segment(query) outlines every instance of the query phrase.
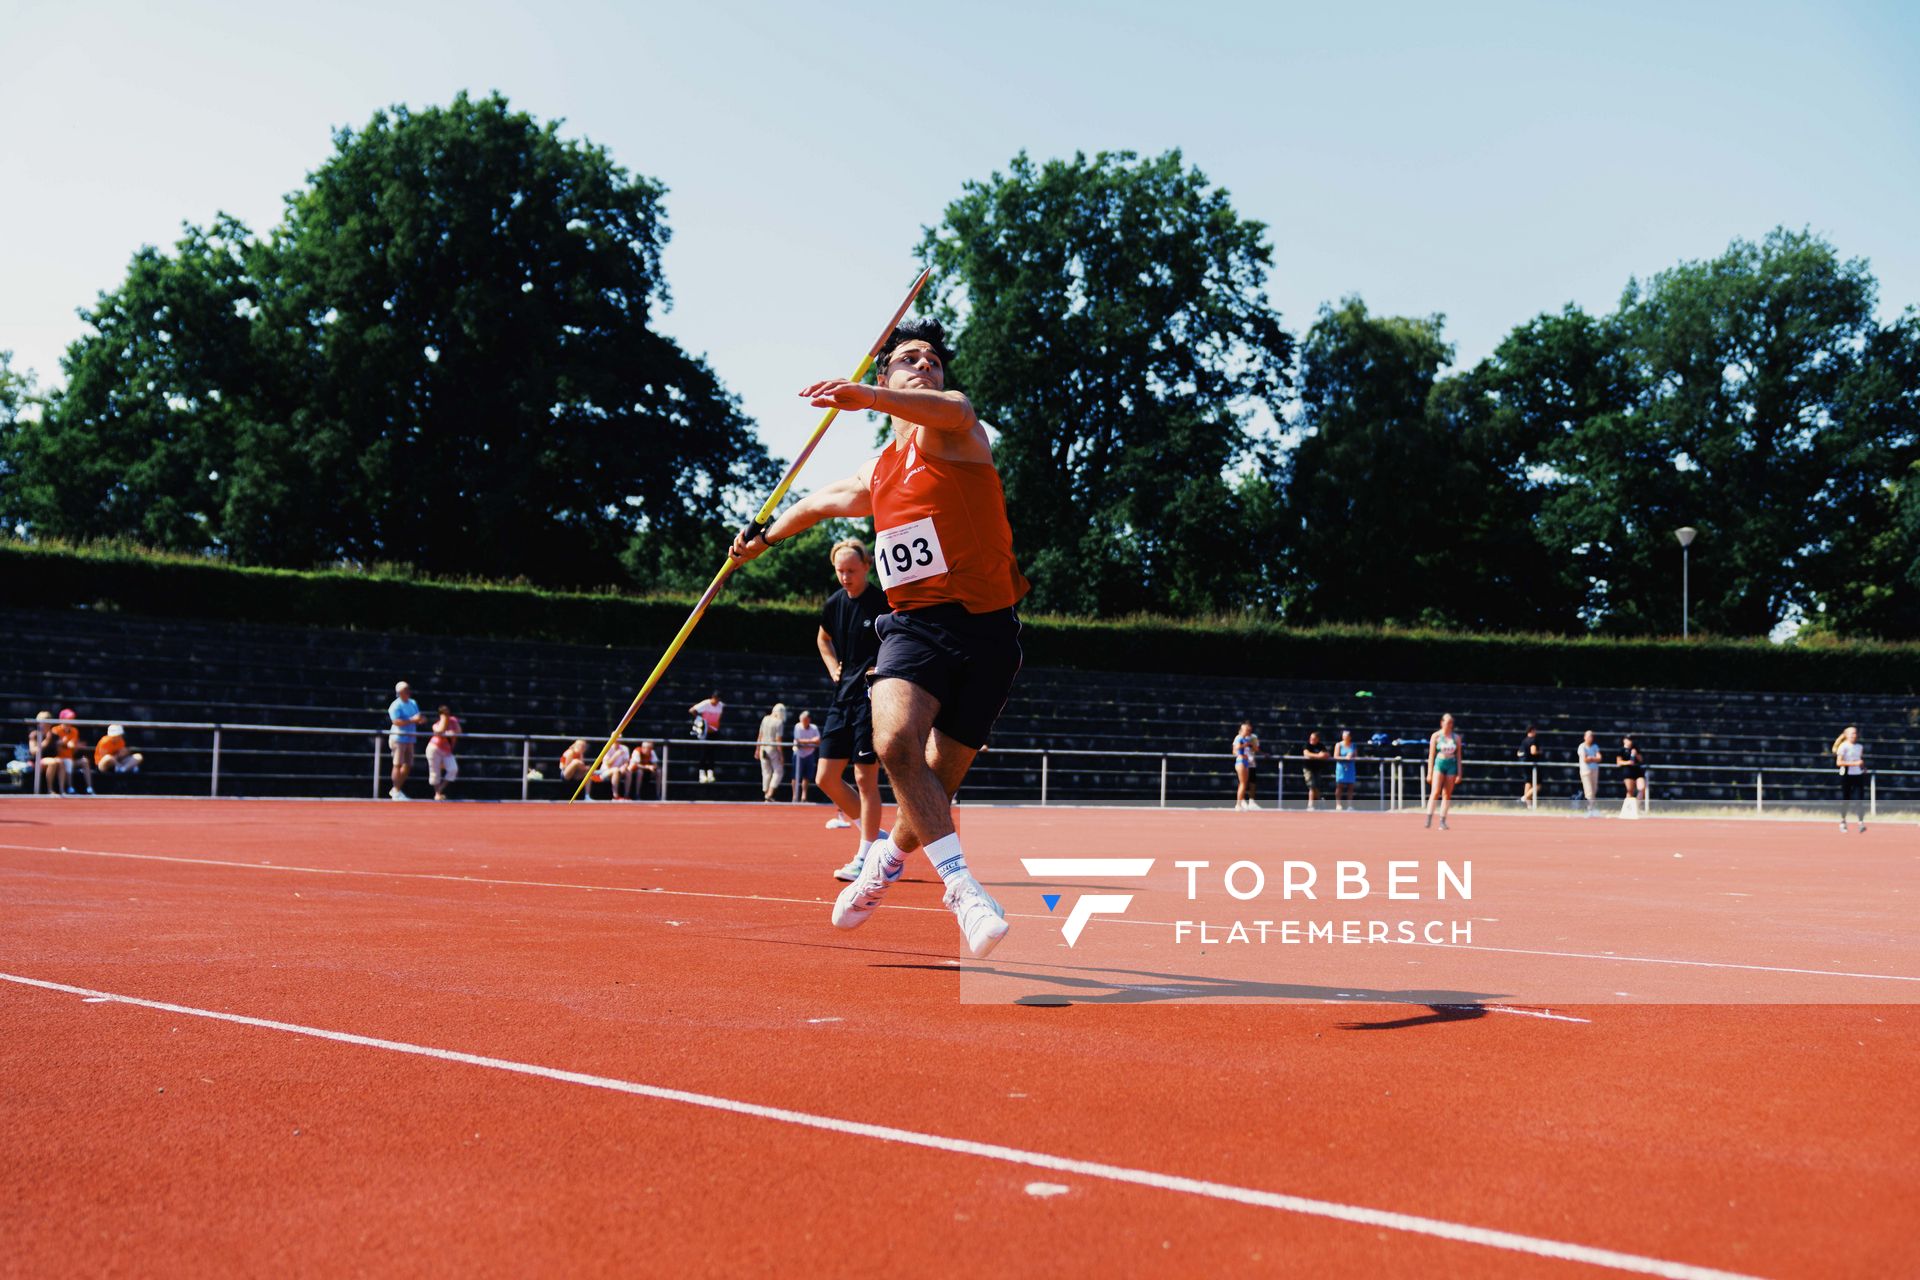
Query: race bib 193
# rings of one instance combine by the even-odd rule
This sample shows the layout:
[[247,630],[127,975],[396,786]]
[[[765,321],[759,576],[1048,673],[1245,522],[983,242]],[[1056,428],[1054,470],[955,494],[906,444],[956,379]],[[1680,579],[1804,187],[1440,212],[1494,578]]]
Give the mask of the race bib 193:
[[948,566],[931,517],[879,532],[876,539],[876,563],[883,588],[887,590],[926,578],[948,573]]

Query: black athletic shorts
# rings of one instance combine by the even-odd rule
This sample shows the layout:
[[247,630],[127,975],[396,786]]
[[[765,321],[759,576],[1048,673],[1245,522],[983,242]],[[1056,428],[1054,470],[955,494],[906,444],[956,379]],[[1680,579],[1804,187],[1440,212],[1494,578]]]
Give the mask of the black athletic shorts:
[[1012,608],[976,615],[957,604],[943,604],[883,615],[873,625],[881,644],[871,680],[904,678],[934,696],[941,704],[932,726],[963,745],[977,750],[985,745],[1022,663],[1018,619]]
[[863,687],[858,697],[843,702],[838,700],[828,708],[822,730],[820,758],[848,760],[856,764],[874,764],[877,760],[874,745],[870,702]]

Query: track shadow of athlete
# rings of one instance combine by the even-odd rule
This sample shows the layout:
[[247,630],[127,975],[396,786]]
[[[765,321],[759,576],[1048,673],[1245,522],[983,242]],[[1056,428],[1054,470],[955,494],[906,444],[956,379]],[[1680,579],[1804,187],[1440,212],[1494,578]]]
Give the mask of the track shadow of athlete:
[[[1344,1023],[1342,1029],[1362,1030],[1391,1029],[1485,1017],[1484,1003],[1509,998],[1506,994],[1432,989],[1383,989],[1242,980],[1097,966],[1048,966],[1047,970],[966,965],[959,972],[1056,986],[1060,993],[1027,994],[1010,1003],[1041,1007],[1072,1004],[1122,1005],[1176,1001],[1273,1001],[1376,1005],[1420,1005],[1432,1011],[1429,1015],[1386,1023]],[[875,967],[926,969],[944,973],[956,972],[951,966],[899,964]],[[1126,978],[1147,979],[1134,983]]]

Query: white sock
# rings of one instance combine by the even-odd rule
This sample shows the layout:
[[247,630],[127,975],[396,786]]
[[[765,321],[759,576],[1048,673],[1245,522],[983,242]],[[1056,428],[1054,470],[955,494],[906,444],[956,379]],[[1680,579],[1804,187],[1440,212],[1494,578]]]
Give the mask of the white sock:
[[883,869],[890,878],[897,877],[903,870],[907,855],[892,845],[888,831],[881,830],[872,844],[883,847]]
[[865,839],[860,839],[856,857],[863,861],[874,841],[869,841]]
[[959,880],[970,877],[957,831],[923,846],[923,851],[945,884],[950,888]]

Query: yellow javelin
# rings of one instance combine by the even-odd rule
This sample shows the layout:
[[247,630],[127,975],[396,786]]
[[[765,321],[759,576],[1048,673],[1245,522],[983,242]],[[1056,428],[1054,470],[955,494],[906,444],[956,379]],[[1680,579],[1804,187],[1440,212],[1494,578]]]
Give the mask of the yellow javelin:
[[[674,660],[738,563],[730,554],[666,650],[568,802],[578,800],[604,760]],[[748,540],[763,533],[774,518],[778,505],[840,410],[828,409],[785,475],[743,532]],[[929,266],[915,281],[906,296],[849,380],[857,383],[864,379],[884,345],[912,304],[933,269]]]

